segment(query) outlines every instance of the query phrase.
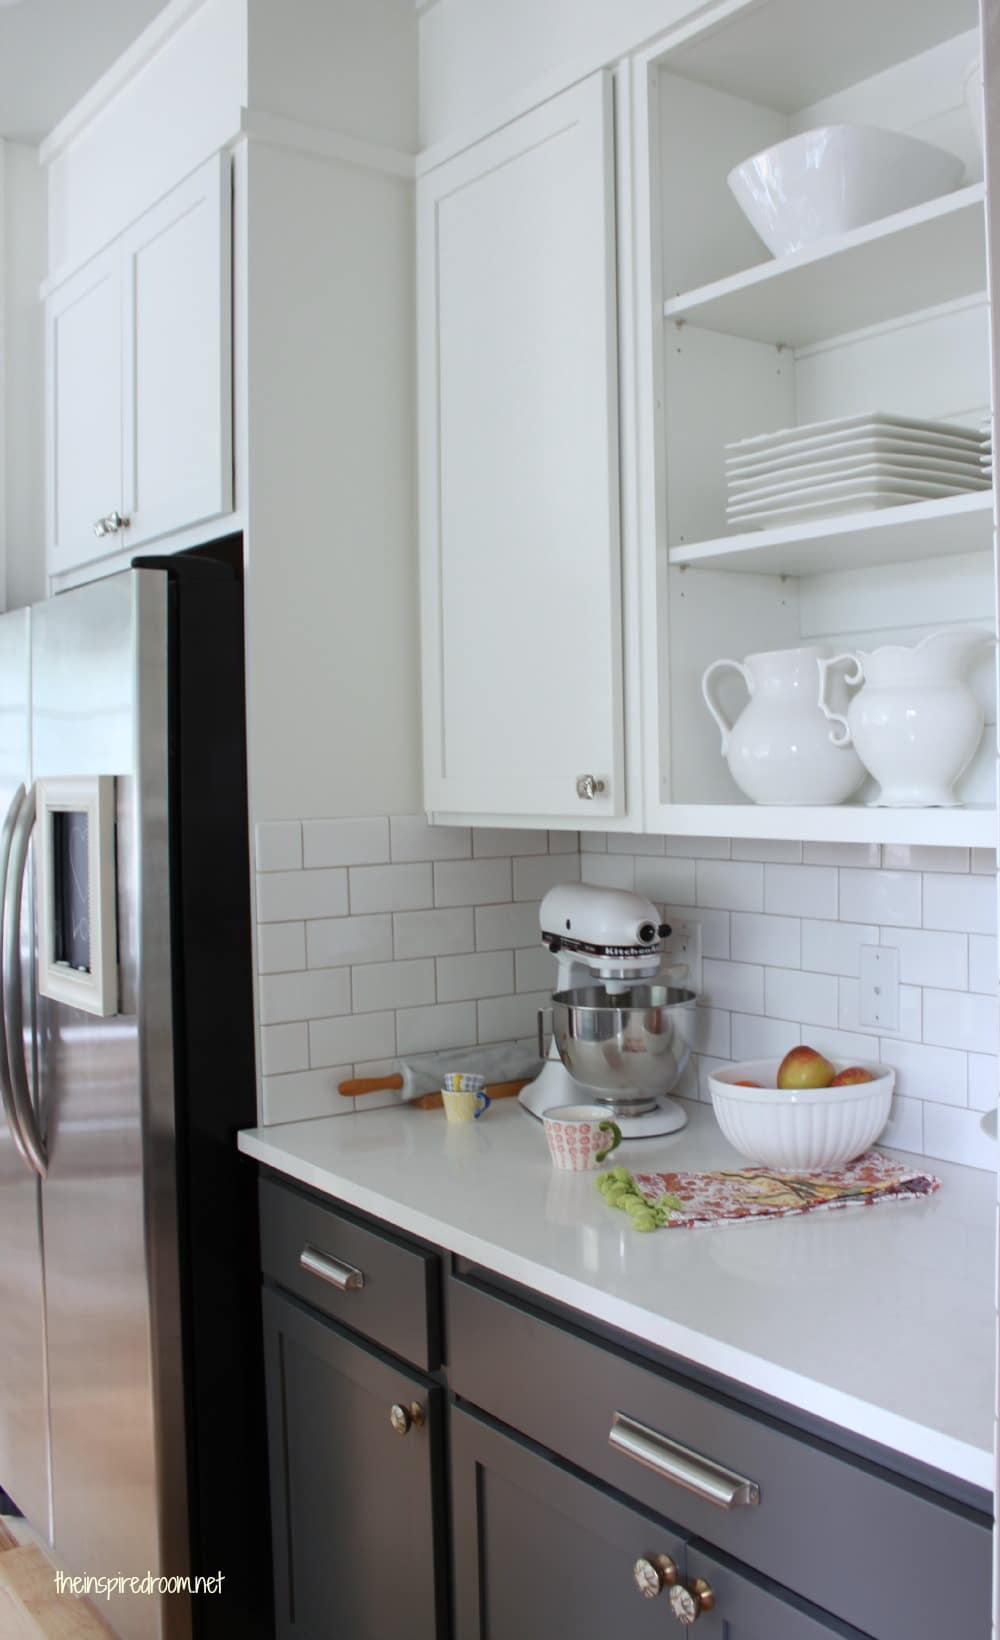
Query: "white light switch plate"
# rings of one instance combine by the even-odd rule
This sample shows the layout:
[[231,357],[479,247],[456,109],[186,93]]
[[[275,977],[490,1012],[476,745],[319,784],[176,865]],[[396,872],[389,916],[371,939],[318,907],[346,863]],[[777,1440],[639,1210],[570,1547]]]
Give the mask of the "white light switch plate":
[[661,943],[662,966],[665,970],[674,964],[685,963],[688,968],[687,978],[676,981],[680,985],[700,993],[702,982],[702,930],[700,922],[684,920],[671,922],[672,933]]
[[859,1022],[862,1026],[892,1032],[899,1030],[899,948],[884,946],[862,945],[860,949],[859,974]]

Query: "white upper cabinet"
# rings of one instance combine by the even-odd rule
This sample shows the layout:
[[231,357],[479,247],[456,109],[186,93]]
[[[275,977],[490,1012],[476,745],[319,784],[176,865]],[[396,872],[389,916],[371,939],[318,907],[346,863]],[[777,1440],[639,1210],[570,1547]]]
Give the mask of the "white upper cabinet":
[[46,440],[49,456],[48,538],[50,572],[94,557],[101,548],[93,526],[114,510],[122,513],[122,350],[120,253],[116,244],[94,259],[50,296],[47,304],[46,401]]
[[120,238],[52,292],[46,301],[49,524],[48,573],[55,575],[188,528],[232,510],[231,305],[231,214],[229,156],[215,155],[136,222]]
[[123,235],[125,420],[124,425],[124,497],[129,521],[129,546],[162,536],[230,511],[232,490],[230,298],[230,171],[222,156],[215,156]]
[[618,455],[613,104],[611,78],[602,71],[427,174],[418,185],[421,519],[425,806],[439,813],[583,819],[624,813]]

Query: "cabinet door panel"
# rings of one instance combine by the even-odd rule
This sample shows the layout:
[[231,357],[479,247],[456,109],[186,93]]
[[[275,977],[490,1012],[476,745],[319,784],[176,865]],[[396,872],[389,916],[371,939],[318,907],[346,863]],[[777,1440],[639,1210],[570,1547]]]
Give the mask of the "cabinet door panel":
[[48,527],[50,573],[56,573],[102,556],[122,544],[115,534],[99,539],[94,533],[95,522],[115,510],[122,511],[122,378],[120,258],[117,243],[93,260],[49,296],[46,306],[46,396],[49,512]]
[[232,505],[231,385],[231,222],[229,157],[217,154],[128,230],[123,239],[126,411],[124,431],[125,498],[129,547],[228,512]]
[[[513,814],[610,815],[623,811],[622,712],[612,85],[603,72],[591,77],[428,175],[419,185],[418,222],[425,804],[431,810]],[[605,780],[605,792],[585,803],[576,794],[576,778],[589,772]]]
[[683,1582],[704,1579],[716,1603],[696,1619],[702,1640],[865,1640],[860,1632],[700,1551],[691,1550],[680,1533],[615,1498],[461,1409],[452,1413],[452,1488],[454,1523],[456,1640],[547,1640],[564,1635],[580,1640],[605,1640],[614,1633],[656,1640],[683,1630],[670,1611],[668,1590],[649,1600],[636,1587],[632,1568],[639,1557],[670,1555]]
[[[297,1305],[266,1288],[264,1310],[277,1635],[283,1640],[383,1640],[396,1635],[411,1640],[442,1640],[440,1560],[444,1529],[440,1484],[443,1390],[430,1388]],[[391,1406],[423,1405],[427,1423],[400,1436],[389,1423]]]

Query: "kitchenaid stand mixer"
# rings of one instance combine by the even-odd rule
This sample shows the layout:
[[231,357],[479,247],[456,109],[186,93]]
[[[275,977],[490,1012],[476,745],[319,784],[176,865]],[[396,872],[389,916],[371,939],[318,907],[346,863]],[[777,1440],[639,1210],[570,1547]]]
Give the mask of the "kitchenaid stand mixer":
[[[641,895],[582,884],[564,884],[547,892],[540,906],[542,940],[558,959],[558,978],[552,1002],[553,1034],[541,1073],[520,1092],[520,1102],[537,1117],[558,1104],[605,1103],[625,1138],[644,1138],[667,1134],[685,1126],[686,1116],[680,1105],[665,1096],[676,1084],[690,1057],[694,1024],[695,992],[668,983],[687,971],[678,969],[661,976],[661,940],[671,933],[653,904]],[[544,1055],[543,1010],[539,1012],[540,1052]]]

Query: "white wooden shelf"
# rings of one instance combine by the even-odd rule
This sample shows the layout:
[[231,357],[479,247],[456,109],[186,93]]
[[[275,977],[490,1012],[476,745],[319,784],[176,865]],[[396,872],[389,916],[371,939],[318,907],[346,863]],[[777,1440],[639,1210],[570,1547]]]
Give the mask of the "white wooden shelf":
[[677,803],[662,806],[646,828],[666,835],[728,837],[786,840],[993,848],[997,845],[997,816],[994,807],[969,806],[952,809],[904,809],[876,808],[855,804],[788,807],[742,803],[722,804]]
[[762,530],[748,531],[669,549],[669,564],[761,574],[803,575],[922,560],[991,550],[993,529],[993,492],[989,490]]
[[664,318],[754,340],[799,347],[986,290],[986,263],[983,183],[977,183],[786,257],[775,259],[664,301]]

